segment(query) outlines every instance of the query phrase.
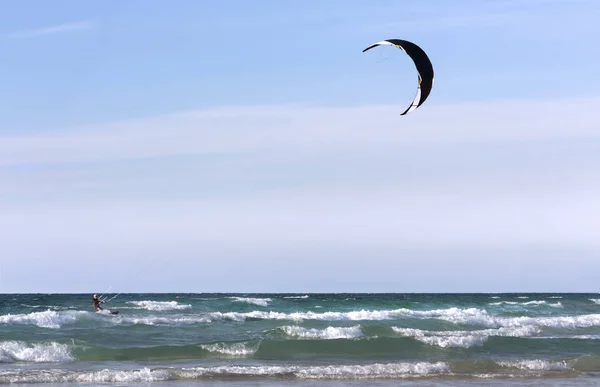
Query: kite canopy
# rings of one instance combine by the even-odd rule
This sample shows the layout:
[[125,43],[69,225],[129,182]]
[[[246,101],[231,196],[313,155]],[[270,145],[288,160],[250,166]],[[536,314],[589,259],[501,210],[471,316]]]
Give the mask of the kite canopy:
[[390,39],[388,40],[380,41],[364,49],[363,52],[365,52],[380,45],[393,45],[402,50],[412,59],[418,72],[418,87],[416,96],[412,104],[400,115],[404,115],[414,110],[425,102],[431,91],[434,79],[434,73],[432,64],[427,55],[420,47],[413,43],[405,40],[395,39]]

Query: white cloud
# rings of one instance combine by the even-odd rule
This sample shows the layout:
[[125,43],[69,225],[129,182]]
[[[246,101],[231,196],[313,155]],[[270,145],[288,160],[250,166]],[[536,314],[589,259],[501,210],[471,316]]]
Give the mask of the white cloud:
[[[500,47],[509,57],[514,50],[505,47],[515,47],[506,41],[510,37],[518,42],[529,41],[567,41],[571,44],[575,43],[581,35],[597,35],[598,29],[593,19],[597,12],[597,2],[590,0],[569,1],[562,0],[510,1],[483,1],[462,2],[462,6],[448,3],[436,3],[430,6],[419,5],[416,9],[404,9],[404,4],[401,5],[401,15],[397,16],[395,12],[387,12],[387,16],[379,17],[376,23],[369,22],[374,18],[360,18],[351,29],[339,30],[347,36],[384,35],[389,38],[390,31],[402,31],[404,36],[416,36],[431,35],[436,41],[442,31],[478,28],[497,30],[501,35],[487,36],[486,40],[490,45]],[[481,38],[481,31],[465,38],[470,42]]]
[[37,242],[58,245],[66,243],[91,246],[131,244],[136,245],[174,245],[188,243],[226,245],[235,241],[236,245],[251,248],[289,247],[315,244],[325,247],[343,246],[401,248],[443,248],[452,249],[517,247],[522,248],[575,248],[600,249],[597,232],[600,228],[600,204],[596,198],[600,190],[600,184],[590,185],[584,190],[530,191],[511,187],[494,192],[473,182],[461,184],[453,190],[443,186],[433,186],[431,191],[410,192],[395,182],[387,186],[320,186],[206,200],[121,200],[113,202],[99,201],[60,203],[38,203],[24,207],[3,208],[2,226],[7,245],[25,243],[35,234]]
[[80,21],[74,22],[66,23],[58,25],[45,27],[23,31],[15,32],[8,35],[7,37],[12,39],[21,38],[28,38],[49,35],[54,34],[74,31],[88,29],[93,27],[93,23],[89,21]]
[[113,161],[159,156],[239,152],[318,153],[344,150],[408,147],[422,145],[474,142],[525,141],[550,139],[599,137],[600,133],[597,124],[600,119],[600,113],[597,108],[600,98],[549,101],[523,101],[468,103],[444,106],[428,105],[407,116],[399,116],[402,106],[330,107],[284,106],[233,107],[175,114],[124,123],[108,124],[97,127],[28,136],[0,136],[0,166],[57,162],[64,163]]
[[[527,255],[523,252],[564,251],[557,266],[578,258],[580,263],[600,252],[597,232],[600,228],[600,198],[599,98],[573,100],[467,103],[451,106],[428,105],[407,116],[399,116],[400,106],[336,107],[293,106],[233,107],[186,112],[148,119],[37,135],[0,138],[0,256],[25,262],[52,258],[57,272],[76,271],[92,260],[134,266],[141,255],[168,258],[173,270],[225,273],[233,267],[257,272],[252,283],[264,281],[277,256],[288,257],[287,265],[318,265],[316,278],[324,278],[326,270],[335,270],[343,281],[374,281],[347,259],[369,260],[371,265],[396,267],[398,257],[403,257],[403,268],[412,267],[416,283],[431,274],[425,266],[435,264],[439,272],[449,273],[449,281],[470,276],[479,279],[490,274],[480,260],[487,252],[501,260],[502,251],[510,251],[505,259],[525,265],[543,264],[545,253]],[[420,266],[405,251],[433,252]],[[172,291],[185,284],[183,273],[170,283]],[[207,291],[214,289],[222,278],[206,278]],[[508,284],[515,284],[514,273],[507,269],[502,272]],[[479,251],[482,255],[466,255],[457,262],[458,251]],[[159,272],[147,271],[148,281]],[[280,273],[282,287],[286,280],[285,273]]]

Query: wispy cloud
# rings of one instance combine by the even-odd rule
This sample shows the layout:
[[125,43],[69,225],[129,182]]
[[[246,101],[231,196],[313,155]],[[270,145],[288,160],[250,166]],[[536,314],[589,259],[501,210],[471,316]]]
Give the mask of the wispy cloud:
[[[598,151],[599,98],[547,101],[485,102],[443,106],[427,105],[411,115],[400,117],[400,106],[340,107],[288,106],[232,107],[195,111],[65,132],[52,132],[33,137],[0,137],[0,255],[14,261],[13,282],[31,291],[31,275],[27,263],[41,256],[56,263],[44,276],[79,275],[68,257],[96,260],[118,259],[121,265],[162,256],[189,272],[224,272],[234,264],[240,272],[251,270],[267,275],[253,277],[253,283],[266,282],[275,259],[302,262],[311,277],[315,267],[332,270],[348,280],[364,277],[363,269],[355,272],[346,265],[349,260],[369,261],[371,266],[393,268],[401,262],[414,262],[416,286],[431,277],[426,267],[434,265],[451,279],[437,286],[455,288],[461,277],[491,278],[489,265],[494,265],[493,274],[512,290],[519,282],[512,269],[498,274],[500,269],[524,262],[533,265],[548,263],[547,251],[569,251],[555,267],[571,267],[574,273],[598,270],[600,194]],[[415,259],[406,249],[431,254],[428,261]],[[222,280],[209,279],[205,286],[219,287]],[[281,277],[281,288],[298,275]],[[545,288],[548,278],[530,286]],[[186,286],[177,272],[177,287]]]
[[[456,7],[443,4],[437,4],[428,8],[421,7],[413,13],[407,12],[400,12],[405,16],[388,16],[374,23],[370,21],[357,23],[348,33],[360,35],[369,34],[382,34],[387,36],[390,31],[401,30],[405,34],[422,34],[433,33],[436,39],[439,39],[440,30],[479,29],[495,29],[502,32],[503,36],[509,35],[520,40],[549,40],[572,39],[585,33],[590,34],[597,31],[597,27],[592,19],[597,13],[597,3],[586,0],[573,1],[555,0],[540,0],[526,2],[509,0],[492,2],[475,2],[465,11],[464,7]],[[577,20],[577,22],[567,22],[571,20]]]
[[[600,114],[595,107],[600,103],[598,98],[542,101],[483,102],[443,106],[426,106],[412,115],[399,117],[400,106],[318,107],[259,106],[222,108],[175,114],[123,123],[108,124],[93,129],[26,136],[0,136],[0,166],[47,163],[110,162],[164,156],[199,155],[243,153],[284,154],[324,154],[332,151],[416,146],[437,144],[510,141],[542,141],[567,138],[578,139],[598,137],[597,123],[600,119]],[[561,111],[558,116],[547,113]],[[579,117],[575,126],[572,117]]]
[[48,35],[60,33],[64,33],[69,32],[88,29],[93,27],[93,23],[90,21],[79,21],[77,22],[66,23],[58,25],[51,26],[28,30],[15,32],[8,35],[7,37],[11,39],[25,38],[29,38]]

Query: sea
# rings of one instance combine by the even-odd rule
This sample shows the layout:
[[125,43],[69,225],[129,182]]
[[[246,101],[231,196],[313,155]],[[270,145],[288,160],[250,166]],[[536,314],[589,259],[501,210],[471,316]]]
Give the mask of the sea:
[[600,294],[562,294],[538,293],[516,294],[219,294],[146,294],[105,294],[104,311],[96,312],[92,306],[92,294],[0,294],[0,384],[59,386],[160,386],[185,387],[198,385],[227,387],[250,386],[328,387],[353,386],[600,386]]

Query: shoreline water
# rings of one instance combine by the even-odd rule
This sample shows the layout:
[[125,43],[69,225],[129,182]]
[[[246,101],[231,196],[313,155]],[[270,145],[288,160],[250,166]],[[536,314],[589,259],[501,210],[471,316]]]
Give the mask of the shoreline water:
[[592,293],[477,293],[444,294],[324,293],[213,293],[209,294],[173,293],[122,294],[104,306],[121,312],[117,315],[105,315],[92,311],[90,294],[43,294],[0,294],[0,383],[58,385],[122,384],[185,385],[197,382],[234,385],[267,384],[306,386],[322,382],[328,385],[386,386],[394,382],[423,386],[530,384],[582,386],[600,384],[600,295]]

